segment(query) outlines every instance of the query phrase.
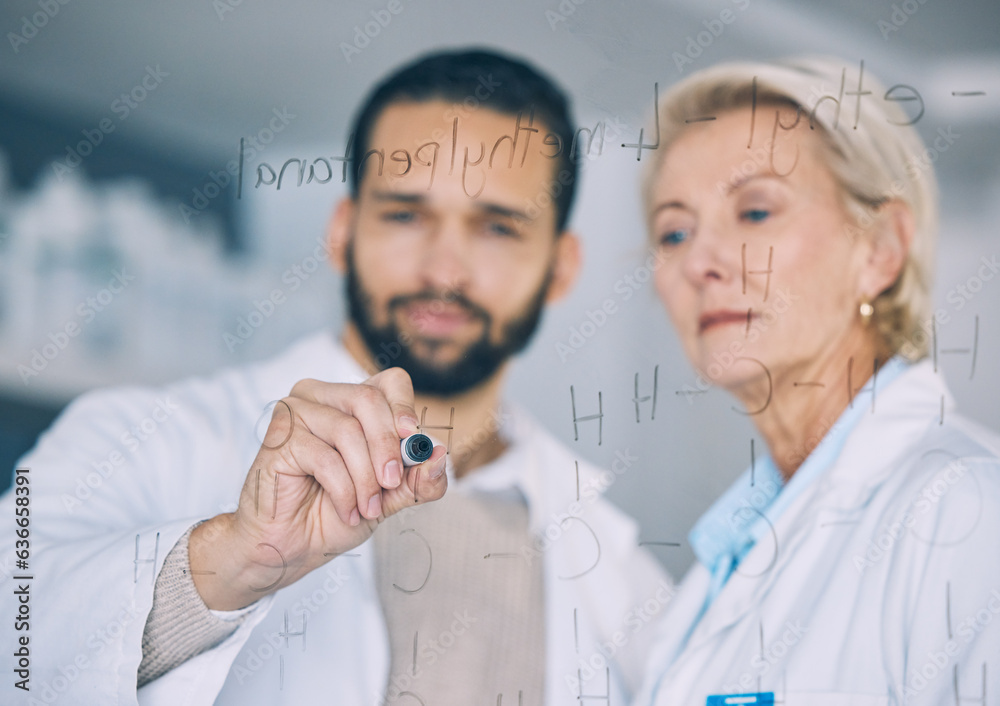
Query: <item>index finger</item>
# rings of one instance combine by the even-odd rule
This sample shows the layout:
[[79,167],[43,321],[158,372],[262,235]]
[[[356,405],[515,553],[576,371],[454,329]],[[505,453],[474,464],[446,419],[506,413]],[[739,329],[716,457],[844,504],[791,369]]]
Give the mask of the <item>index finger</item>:
[[[414,396],[412,383],[408,374],[402,368],[389,368],[377,374],[360,384],[378,390],[389,407],[395,429],[400,439],[419,431],[417,418],[413,405]],[[345,413],[353,415],[357,412],[359,399],[364,399],[364,395],[358,395],[349,391],[360,389],[357,384],[323,382],[315,379],[302,379],[293,386],[290,395],[335,408]]]
[[404,438],[419,431],[417,417],[413,404],[414,400],[414,393],[411,378],[402,368],[395,367],[386,369],[368,379],[364,384],[372,385],[381,391],[389,405],[392,412],[396,428],[400,438]]
[[[357,428],[358,439],[368,444],[370,463],[382,488],[394,488],[402,481],[400,438],[410,435],[409,428],[417,429],[412,404],[412,385],[407,374],[398,368],[387,375],[382,373],[361,384],[328,383],[310,379],[301,380],[293,387],[291,396],[332,409],[355,419],[361,425]],[[334,447],[352,443],[349,439],[323,432],[324,426],[318,422],[313,428],[314,433],[325,434],[324,438]],[[367,469],[352,467],[352,476],[363,477]]]

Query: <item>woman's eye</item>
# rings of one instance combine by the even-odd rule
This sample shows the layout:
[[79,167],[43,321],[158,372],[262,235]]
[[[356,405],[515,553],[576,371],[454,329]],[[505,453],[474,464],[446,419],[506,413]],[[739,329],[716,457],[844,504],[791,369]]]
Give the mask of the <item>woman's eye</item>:
[[687,240],[689,234],[686,230],[680,229],[672,230],[666,233],[661,237],[660,242],[663,245],[678,245],[686,240]]
[[746,220],[755,223],[763,221],[770,215],[769,211],[762,209],[750,209],[742,212],[742,217]]

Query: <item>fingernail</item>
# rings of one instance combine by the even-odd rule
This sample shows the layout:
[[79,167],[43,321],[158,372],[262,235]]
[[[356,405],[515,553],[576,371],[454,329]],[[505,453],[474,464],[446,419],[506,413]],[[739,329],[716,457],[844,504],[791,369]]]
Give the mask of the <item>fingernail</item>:
[[360,522],[360,515],[358,509],[354,508],[351,513],[349,520],[349,524],[352,526],[357,526]]
[[398,486],[401,481],[401,472],[399,462],[395,460],[391,460],[385,465],[383,475],[386,486],[390,488],[394,488]]
[[408,415],[400,416],[400,423],[403,427],[403,431],[409,434],[416,433],[418,430],[418,422],[416,418]]
[[372,496],[368,504],[368,518],[371,519],[377,518],[381,513],[381,504],[380,495],[378,494]]
[[431,468],[429,472],[429,479],[435,480],[441,477],[445,473],[447,455],[445,455],[433,466]]

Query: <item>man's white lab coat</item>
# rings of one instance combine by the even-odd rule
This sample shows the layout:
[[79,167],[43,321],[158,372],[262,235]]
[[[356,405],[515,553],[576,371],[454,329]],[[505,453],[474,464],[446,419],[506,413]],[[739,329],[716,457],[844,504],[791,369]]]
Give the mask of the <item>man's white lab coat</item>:
[[[268,402],[284,397],[299,378],[356,383],[367,376],[327,332],[302,340],[276,359],[159,389],[134,388],[86,394],[73,403],[18,466],[30,469],[31,553],[30,694],[3,686],[20,703],[105,704],[378,704],[389,683],[388,636],[374,585],[370,542],[258,603],[232,637],[136,691],[136,672],[141,659],[141,640],[158,570],[178,538],[195,522],[235,508],[239,492],[260,444],[256,429],[264,430],[269,418],[259,419]],[[524,551],[524,560],[543,561],[546,615],[546,704],[579,704],[579,695],[611,695],[611,704],[622,705],[639,684],[644,657],[655,630],[649,627],[674,591],[665,574],[638,543],[636,524],[598,496],[616,473],[628,472],[628,461],[605,473],[581,462],[579,503],[573,455],[519,412],[508,428],[515,443],[495,465],[508,464],[528,502],[531,527],[544,539]],[[5,565],[0,621],[10,630],[13,623],[14,566]],[[13,555],[13,531],[0,533],[1,557]],[[0,517],[13,518],[14,497],[9,492],[0,502]],[[3,673],[12,680],[13,649],[3,649]],[[516,705],[518,694],[503,694],[504,703]],[[484,695],[484,703],[497,703],[495,695]],[[584,686],[574,685],[580,667]],[[428,418],[429,426],[448,421]]]
[[710,573],[700,563],[691,568],[660,626],[660,643],[650,659],[646,684],[635,704],[704,706],[708,695],[771,692],[783,706],[872,706],[890,704],[952,705],[960,704],[1000,704],[1000,444],[999,436],[959,417],[939,375],[926,360],[915,365],[877,394],[874,414],[866,414],[850,434],[837,460],[774,522],[772,537],[758,543],[741,563],[698,624],[692,625],[708,593]]

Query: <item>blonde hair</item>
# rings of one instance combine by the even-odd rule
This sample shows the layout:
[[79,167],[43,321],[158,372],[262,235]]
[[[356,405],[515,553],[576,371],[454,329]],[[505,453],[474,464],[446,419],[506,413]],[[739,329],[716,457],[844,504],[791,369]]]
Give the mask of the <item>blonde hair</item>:
[[[659,103],[659,158],[648,162],[643,178],[643,199],[649,213],[653,188],[662,157],[691,120],[751,106],[756,99],[755,131],[771,132],[772,124],[760,106],[786,106],[799,109],[798,118],[817,128],[828,166],[856,223],[848,228],[848,235],[857,235],[877,218],[879,206],[895,198],[910,207],[916,230],[898,279],[871,302],[874,308],[872,320],[880,349],[915,361],[927,355],[928,338],[924,329],[931,314],[931,282],[938,220],[936,179],[923,143],[894,96],[889,99],[879,79],[864,71],[862,86],[857,88],[857,72],[848,77],[846,63],[839,59],[809,57],[774,63],[739,62],[722,64],[697,72],[671,88]],[[852,90],[871,91],[870,95],[847,95]],[[839,105],[825,96],[841,99]]]

